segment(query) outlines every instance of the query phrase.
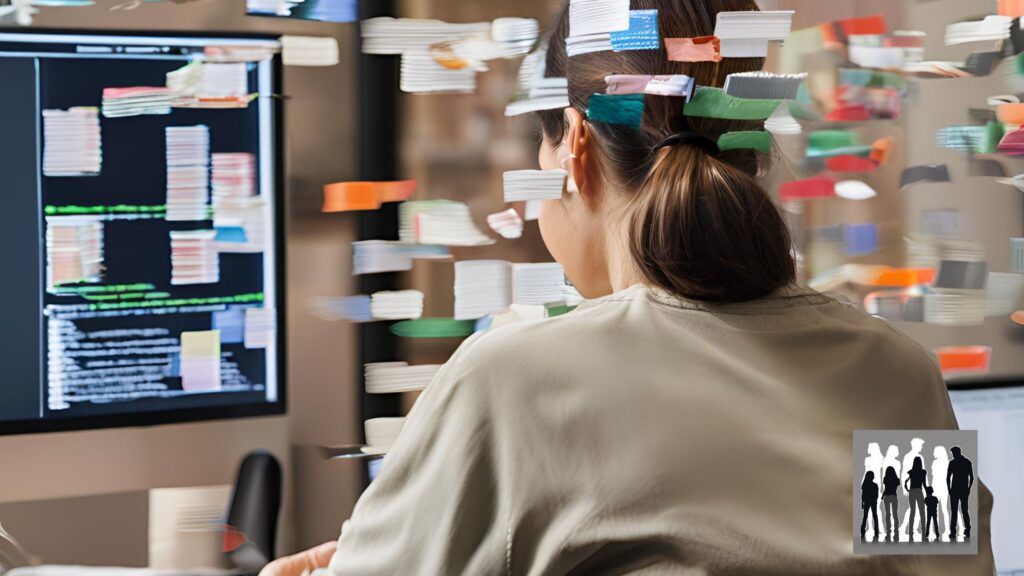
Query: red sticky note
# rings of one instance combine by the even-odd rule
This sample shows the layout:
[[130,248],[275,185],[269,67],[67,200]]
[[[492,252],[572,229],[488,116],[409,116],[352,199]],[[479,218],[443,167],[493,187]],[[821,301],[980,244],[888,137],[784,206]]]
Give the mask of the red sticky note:
[[883,35],[887,33],[885,18],[881,15],[874,15],[865,17],[845,19],[831,22],[827,22],[820,25],[823,39],[826,43],[848,43],[847,38],[852,35]]
[[825,120],[831,122],[860,122],[870,120],[870,113],[864,105],[858,104],[843,104],[829,111],[826,115]]
[[722,59],[720,51],[720,40],[714,35],[691,38],[664,38],[668,60],[683,62],[701,62],[705,61],[718,62]]
[[832,157],[826,159],[825,164],[827,170],[835,172],[868,172],[877,169],[878,163],[871,159],[853,155],[843,155]]
[[782,201],[818,198],[835,197],[835,179],[825,176],[806,179],[788,182],[781,185],[780,190],[780,197]]
[[943,373],[956,373],[960,372],[981,373],[988,372],[992,350],[989,346],[950,346],[935,349],[934,352],[939,362],[940,368]]

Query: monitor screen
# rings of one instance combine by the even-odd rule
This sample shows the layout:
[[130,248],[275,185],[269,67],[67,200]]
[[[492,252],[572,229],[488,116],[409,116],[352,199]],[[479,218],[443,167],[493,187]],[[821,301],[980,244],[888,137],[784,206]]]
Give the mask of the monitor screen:
[[991,521],[992,543],[997,569],[1000,573],[1024,571],[1024,548],[1020,544],[1024,539],[1024,464],[1020,457],[1024,450],[1024,382],[1015,382],[1008,386],[960,387],[950,390],[950,396],[960,429],[978,430],[978,476],[992,492],[995,500]]
[[332,22],[353,22],[358,19],[357,12],[357,0],[247,0],[247,13],[256,16],[272,16]]
[[4,210],[0,210],[0,267],[4,279],[0,304],[0,349],[4,368],[0,388],[0,434],[159,423],[283,412],[282,270],[281,149],[279,141],[280,60],[277,40],[270,37],[211,37],[20,31],[0,34],[0,170]]

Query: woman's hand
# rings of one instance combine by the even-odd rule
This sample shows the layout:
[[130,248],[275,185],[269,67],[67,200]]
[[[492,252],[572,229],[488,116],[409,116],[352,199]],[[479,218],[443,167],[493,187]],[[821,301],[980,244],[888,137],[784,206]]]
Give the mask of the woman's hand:
[[300,576],[317,568],[322,568],[327,566],[334,554],[337,546],[337,541],[331,541],[293,555],[279,558],[271,562],[260,571],[259,576]]

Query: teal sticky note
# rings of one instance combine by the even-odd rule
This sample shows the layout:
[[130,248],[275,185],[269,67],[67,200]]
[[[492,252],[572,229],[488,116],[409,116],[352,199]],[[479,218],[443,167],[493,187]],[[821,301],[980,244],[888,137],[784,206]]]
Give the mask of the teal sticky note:
[[217,227],[215,240],[218,242],[237,243],[244,243],[248,242],[246,233],[244,227],[230,226],[223,227]]
[[720,150],[724,151],[736,149],[754,149],[766,154],[771,153],[771,134],[765,131],[738,131],[723,134],[719,137],[718,144]]
[[590,98],[586,116],[589,120],[629,126],[635,128],[639,128],[643,117],[644,109],[644,94],[630,94],[620,95],[598,94],[594,93]]
[[782,100],[772,99],[755,99],[739,98],[728,95],[720,88],[697,86],[692,98],[684,107],[684,115],[694,117],[703,117],[738,120],[763,120],[768,118],[780,104]]

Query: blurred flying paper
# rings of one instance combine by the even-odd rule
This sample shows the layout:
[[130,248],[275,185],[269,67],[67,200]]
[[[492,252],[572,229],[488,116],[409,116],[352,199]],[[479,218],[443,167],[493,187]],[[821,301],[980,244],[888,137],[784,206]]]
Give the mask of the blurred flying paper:
[[990,272],[987,283],[986,306],[986,316],[1006,316],[1020,308],[1024,299],[1024,274],[1016,273],[1002,273]]
[[780,200],[785,201],[834,197],[836,181],[831,178],[824,176],[788,182],[782,184],[780,188]]
[[835,185],[835,196],[849,200],[864,200],[876,197],[877,193],[872,187],[862,181],[854,180],[839,181]]
[[860,256],[876,252],[878,251],[878,229],[876,223],[872,223],[849,224],[843,225],[843,244],[844,254],[848,256]]
[[793,11],[754,11],[718,12],[714,34],[721,42],[721,56],[742,58],[747,57],[767,57],[768,42],[784,40],[791,30]]
[[512,102],[507,105],[505,111],[505,116],[513,116],[541,110],[565,108],[569,106],[568,83],[566,78],[550,77],[545,76],[546,62],[546,49],[542,48],[530,53],[522,60],[517,77],[517,92]]
[[512,302],[516,304],[533,305],[541,305],[560,301],[564,299],[563,288],[565,284],[565,278],[562,266],[557,263],[521,263],[512,265]]
[[102,159],[102,145],[99,109],[92,107],[73,107],[67,110],[42,110],[44,144],[42,166],[43,174],[48,177],[96,176],[101,173]]
[[630,30],[630,0],[570,0],[569,7],[569,38]]
[[391,333],[401,337],[424,338],[457,338],[472,335],[474,328],[474,320],[458,320],[451,318],[421,318],[421,319],[402,321],[394,324],[388,329]]
[[399,290],[397,291],[380,291],[372,293],[370,308],[372,318],[376,320],[400,320],[421,318],[423,311],[424,292],[416,290]]
[[727,95],[741,98],[764,99],[777,99],[784,100],[796,98],[798,89],[807,77],[807,73],[795,74],[776,74],[764,72],[747,72],[743,73],[734,73],[727,76],[723,89]]
[[945,35],[945,45],[951,45],[974,42],[998,41],[1008,38],[1010,34],[1009,28],[1014,18],[1006,16],[990,15],[979,21],[959,22],[947,25]]
[[611,44],[610,33],[599,33],[597,34],[578,36],[571,36],[566,39],[566,51],[568,56],[572,57],[585,54],[612,50]]
[[212,325],[214,330],[220,331],[222,344],[241,344],[244,340],[244,312],[245,308],[237,306],[229,306],[226,310],[222,311],[214,312],[212,316]]
[[297,66],[333,66],[339,64],[340,58],[337,40],[332,37],[321,37],[286,35],[280,38],[282,49],[282,61],[284,65]]
[[446,259],[452,257],[449,250],[446,246],[426,245],[417,245],[400,242],[379,240],[352,242],[353,254],[353,275],[372,274],[386,272],[408,271],[412,269],[414,259]]
[[415,49],[406,51],[401,55],[400,82],[401,91],[409,93],[470,93],[475,91],[477,85],[476,81],[477,71],[471,67],[459,68],[452,68],[439,63],[428,51]]
[[543,200],[527,200],[525,204],[523,217],[524,221],[534,221],[538,219],[543,204]]
[[1024,155],[1024,129],[1019,128],[1006,132],[1000,141],[997,147],[998,152],[1004,154],[1013,156]]
[[941,148],[947,148],[959,150],[966,152],[972,152],[980,148],[986,136],[987,130],[985,126],[968,125],[964,126],[948,126],[940,129],[936,135],[936,145]]
[[969,55],[961,69],[967,73],[974,76],[981,77],[991,74],[996,65],[1003,59],[1003,53],[998,51],[992,51],[988,52],[979,52]]
[[998,15],[1005,16],[1016,18],[1024,16],[1024,0],[998,0]]
[[591,95],[586,113],[589,120],[623,125],[635,128],[639,128],[644,112],[644,94],[613,95],[596,93]]
[[868,172],[876,170],[879,164],[873,160],[861,156],[846,154],[838,155],[825,158],[825,166],[826,170],[834,172],[846,172],[850,173],[859,172]]
[[352,322],[369,322],[373,320],[371,309],[371,297],[367,295],[358,295],[349,297],[333,298],[319,298],[314,300],[310,313],[323,320],[329,321],[346,320]]
[[950,176],[946,165],[942,164],[938,165],[924,165],[910,166],[904,169],[901,176],[901,188],[905,188],[912,184],[921,182],[926,183],[935,183],[950,182]]
[[692,38],[664,38],[668,60],[680,62],[718,62],[722,60],[720,40],[714,36],[704,36]]
[[358,20],[357,9],[357,0],[247,0],[247,14],[257,16],[271,16],[332,22],[354,22]]
[[934,278],[935,270],[930,268],[890,268],[880,271],[875,281],[867,283],[879,286],[900,287],[906,287],[924,284],[929,284]]
[[1016,104],[1020,103],[1019,97],[1015,95],[1010,94],[1008,95],[996,95],[988,97],[986,102],[988,106],[999,106],[1005,104]]
[[653,9],[647,10],[629,10],[629,28],[625,31],[610,31],[610,42],[613,51],[642,50],[656,50],[660,48],[660,42],[658,24],[658,11]]
[[144,115],[163,115],[170,114],[174,95],[173,91],[165,87],[157,87],[139,86],[141,87],[105,88],[102,95],[102,113],[105,118],[115,118]]
[[462,202],[440,199],[403,202],[399,208],[399,237],[404,242],[448,246],[475,246],[492,244],[496,241],[485,234],[476,227],[468,205]]
[[689,101],[694,87],[694,79],[685,75],[666,75],[662,76],[648,75],[611,75],[605,77],[607,94],[647,94],[651,95],[684,97]]
[[1024,104],[1018,103],[1004,103],[997,106],[996,112],[998,121],[1007,124],[1019,125],[1024,124]]
[[690,102],[684,106],[684,115],[695,117],[704,117],[739,120],[763,120],[769,118],[779,106],[782,100],[772,99],[754,99],[738,98],[727,95],[721,88],[698,86]]
[[948,260],[943,260],[939,267],[938,273],[933,283],[934,288],[964,289],[977,290],[984,289],[988,275],[986,262],[975,262]]
[[1014,312],[1011,316],[1011,320],[1015,323],[1021,326],[1024,326],[1024,310]]
[[379,362],[364,364],[365,386],[366,392],[372,394],[382,394],[420,391],[424,389],[431,381],[443,365],[436,364],[410,365],[405,362]]
[[488,225],[494,232],[507,239],[516,239],[522,236],[524,224],[523,220],[514,209],[510,208],[505,211],[489,215],[487,218]]
[[455,275],[454,294],[454,316],[456,320],[477,319],[488,315],[501,313],[507,310],[512,302],[512,266],[509,262],[501,260],[466,260],[456,262],[454,266]]
[[933,351],[938,361],[940,369],[944,375],[970,373],[985,373],[989,370],[992,348],[988,346],[950,346],[937,348]]
[[323,189],[324,197],[323,212],[331,212],[369,210],[379,209],[382,203],[408,200],[415,192],[417,185],[416,180],[405,180],[403,181],[375,182],[341,182],[325,185]]
[[550,170],[525,170],[507,171],[503,174],[504,190],[504,201],[507,203],[520,201],[557,199],[561,197],[564,190],[568,173],[560,168]]
[[821,33],[825,41],[834,43],[849,44],[849,36],[872,36],[883,35],[887,33],[886,22],[883,15],[873,15],[864,17],[850,18],[829,22],[822,23],[820,27]]
[[904,52],[902,48],[895,47],[867,46],[850,46],[848,50],[848,57],[851,62],[865,68],[892,69],[899,69],[903,67],[904,63]]
[[1010,267],[1012,272],[1017,273],[1024,273],[1024,238],[1010,238],[1011,246],[1011,262]]
[[764,124],[765,130],[775,135],[794,135],[802,133],[802,127],[798,121],[789,113],[789,101],[783,101],[775,111],[766,119]]
[[722,134],[719,138],[718,143],[719,149],[723,151],[737,149],[753,149],[765,154],[769,154],[771,150],[772,141],[770,133],[765,131],[739,131]]

